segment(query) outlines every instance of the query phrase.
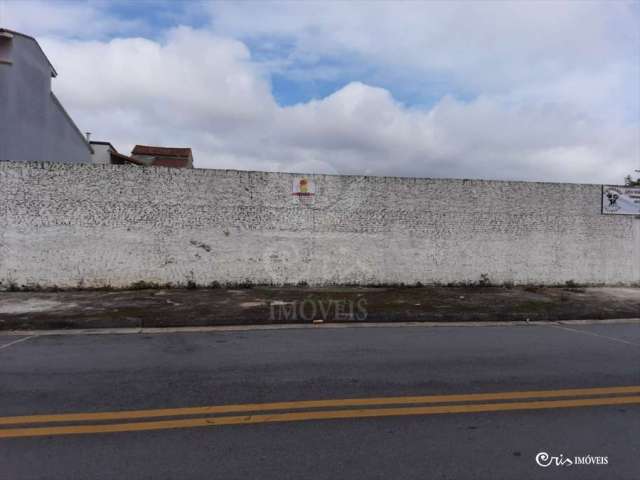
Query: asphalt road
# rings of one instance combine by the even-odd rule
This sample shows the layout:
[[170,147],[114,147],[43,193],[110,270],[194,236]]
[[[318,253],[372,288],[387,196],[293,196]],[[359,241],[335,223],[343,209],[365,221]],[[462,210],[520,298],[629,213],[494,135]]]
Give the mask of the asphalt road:
[[[597,325],[531,325],[527,326],[322,328],[115,335],[0,336],[0,479],[189,479],[193,478],[286,479],[382,478],[387,479],[526,479],[531,478],[640,479],[640,388],[628,392],[611,390],[616,387],[640,386],[640,323]],[[566,459],[606,457],[606,463],[540,467],[534,458],[541,452]],[[30,417],[34,415],[80,413],[80,418]],[[332,404],[310,406],[296,401],[335,400]],[[285,405],[246,407],[247,403],[293,402]],[[106,424],[129,430],[100,434]],[[220,411],[184,408],[232,405]],[[566,391],[610,387],[602,393]],[[130,418],[119,418],[117,411],[139,411]],[[544,399],[533,399],[529,391],[546,391]],[[396,409],[392,416],[375,416],[388,407]],[[111,411],[102,420],[85,414]],[[603,405],[579,406],[585,400]],[[79,426],[83,434],[65,431]],[[386,397],[402,397],[384,405]],[[350,406],[344,399],[360,399]]]

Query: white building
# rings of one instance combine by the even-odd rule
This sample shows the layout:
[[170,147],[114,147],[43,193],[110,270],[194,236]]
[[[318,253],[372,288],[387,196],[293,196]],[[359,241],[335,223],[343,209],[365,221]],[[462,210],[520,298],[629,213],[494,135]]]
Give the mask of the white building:
[[111,157],[113,153],[117,153],[117,150],[109,142],[97,141],[90,141],[90,144],[93,150],[92,159],[92,163],[99,164],[112,164]]
[[51,79],[58,75],[36,40],[30,36],[0,28],[0,160],[21,161],[42,161],[76,163],[91,163],[93,149],[51,90]]
[[115,147],[111,143],[102,141],[89,141],[93,151],[92,158],[92,163],[99,164],[112,164],[121,165],[125,164],[146,165],[145,163],[131,157],[119,153]]

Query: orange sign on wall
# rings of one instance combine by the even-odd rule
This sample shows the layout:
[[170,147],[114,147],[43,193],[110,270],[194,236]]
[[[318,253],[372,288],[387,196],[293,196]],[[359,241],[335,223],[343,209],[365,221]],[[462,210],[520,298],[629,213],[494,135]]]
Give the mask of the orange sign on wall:
[[293,179],[292,190],[292,195],[299,196],[311,196],[315,195],[315,185],[313,181],[307,177],[297,177]]

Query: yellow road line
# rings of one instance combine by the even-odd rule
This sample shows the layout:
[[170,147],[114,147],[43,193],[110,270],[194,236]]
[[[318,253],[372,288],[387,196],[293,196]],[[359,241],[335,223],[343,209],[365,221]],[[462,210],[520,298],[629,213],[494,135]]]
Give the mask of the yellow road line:
[[279,402],[177,408],[87,413],[52,414],[0,417],[0,425],[64,422],[100,420],[114,420],[214,414],[282,410],[293,410],[315,408],[397,405],[404,405],[430,403],[464,402],[500,400],[516,400],[540,398],[579,397],[605,395],[640,393],[640,386],[622,386],[595,388],[505,392],[473,394],[436,395],[426,396],[390,397]]
[[0,429],[0,438],[6,438],[105,433],[203,427],[210,426],[252,424],[314,420],[341,419],[351,419],[371,417],[382,417],[422,415],[529,410],[629,404],[640,404],[640,396],[627,396],[625,397],[607,397],[583,399],[480,404],[452,405],[421,407],[380,408],[369,409],[317,411],[220,417],[199,418],[131,423],[67,426],[7,429]]

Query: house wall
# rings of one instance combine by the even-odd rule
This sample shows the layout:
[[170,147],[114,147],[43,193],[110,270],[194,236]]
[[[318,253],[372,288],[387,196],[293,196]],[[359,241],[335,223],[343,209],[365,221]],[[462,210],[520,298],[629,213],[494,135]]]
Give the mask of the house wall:
[[12,63],[0,63],[0,142],[0,160],[68,162],[73,163],[90,162],[91,152],[83,137],[51,92],[51,68],[34,40],[15,34],[11,40],[1,40],[5,46],[4,55]]
[[301,200],[291,194],[295,175],[279,173],[130,167],[107,165],[76,165],[0,162],[0,281],[7,284],[71,287],[108,286],[125,287],[139,281],[180,284],[242,283],[281,284],[374,284],[476,282],[485,276],[492,282],[555,284],[567,282],[614,284],[640,282],[640,220],[625,216],[601,216],[601,186],[591,185],[436,179],[311,175],[317,195]]
[[91,158],[93,164],[111,164],[111,148],[108,144],[104,144],[92,143],[93,153]]

